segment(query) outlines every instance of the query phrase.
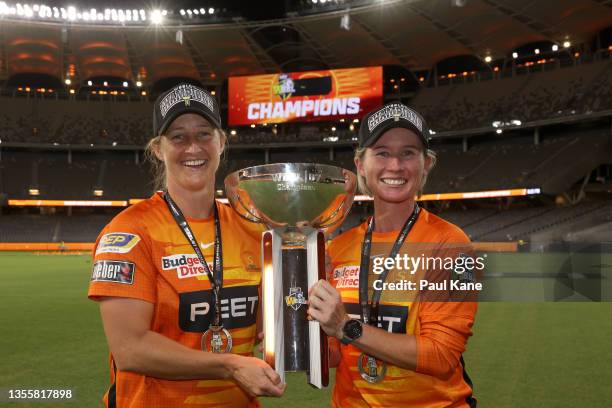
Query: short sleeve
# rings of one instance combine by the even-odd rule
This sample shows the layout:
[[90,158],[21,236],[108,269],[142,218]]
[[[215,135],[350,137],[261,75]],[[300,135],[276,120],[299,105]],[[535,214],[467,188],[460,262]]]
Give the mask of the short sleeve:
[[156,269],[152,261],[152,254],[151,241],[144,226],[121,213],[99,234],[94,248],[93,261],[88,297],[93,300],[98,300],[102,297],[121,297],[139,299],[150,302],[155,303],[157,297],[156,282]]

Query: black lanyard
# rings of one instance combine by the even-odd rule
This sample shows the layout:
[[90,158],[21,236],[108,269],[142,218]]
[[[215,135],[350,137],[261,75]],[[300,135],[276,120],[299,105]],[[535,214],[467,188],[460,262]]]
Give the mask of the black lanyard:
[[[359,301],[361,308],[363,324],[377,325],[379,301],[382,295],[382,289],[378,290],[374,289],[371,304],[368,300],[368,281],[372,236],[372,232],[374,228],[374,217],[371,217],[367,227],[362,246],[360,270],[359,273]],[[411,215],[406,221],[397,238],[388,257],[393,258],[396,256],[417,219],[420,212],[420,207],[415,203],[413,211]],[[379,278],[383,284],[384,283],[390,270],[385,267]]]
[[223,283],[223,268],[222,249],[220,221],[216,201],[213,208],[215,227],[214,256],[214,261],[213,265],[214,275],[211,271],[196,241],[193,233],[188,223],[180,209],[173,200],[167,191],[164,191],[164,198],[169,209],[174,219],[195,252],[204,268],[211,285],[214,297],[215,310],[214,323],[215,326],[221,326],[221,304],[220,293]]

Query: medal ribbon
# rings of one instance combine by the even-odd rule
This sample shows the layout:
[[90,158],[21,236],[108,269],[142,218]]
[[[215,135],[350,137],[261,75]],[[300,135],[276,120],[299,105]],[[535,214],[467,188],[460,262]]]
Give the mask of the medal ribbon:
[[220,293],[223,283],[223,270],[222,247],[220,222],[216,200],[213,207],[215,227],[214,258],[213,266],[214,274],[211,271],[189,225],[182,212],[173,200],[168,192],[164,191],[164,198],[169,209],[175,221],[182,231],[184,235],[198,257],[205,270],[210,283],[214,298],[215,312],[213,326],[222,326]]
[[[382,289],[378,290],[374,289],[371,304],[368,299],[368,280],[370,260],[370,255],[372,239],[372,233],[375,223],[373,215],[369,221],[362,246],[361,259],[359,275],[359,301],[362,313],[361,319],[364,324],[377,325],[379,302],[382,295]],[[396,256],[417,219],[420,212],[420,207],[415,203],[413,211],[411,215],[406,221],[401,230],[394,244],[388,257],[393,258]],[[380,276],[380,280],[384,283],[390,270],[385,267]]]

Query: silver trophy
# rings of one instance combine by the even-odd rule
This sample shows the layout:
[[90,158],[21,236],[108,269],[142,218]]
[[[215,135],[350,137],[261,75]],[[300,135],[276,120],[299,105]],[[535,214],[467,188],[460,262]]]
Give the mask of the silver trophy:
[[265,224],[268,229],[262,236],[262,290],[264,337],[264,358],[284,380],[285,371],[307,371],[308,382],[318,388],[327,387],[329,380],[327,338],[317,321],[307,321],[307,302],[308,289],[320,279],[325,279],[325,234],[340,226],[353,202],[356,186],[356,175],[350,171],[334,166],[304,163],[280,163],[250,167],[234,172],[226,177],[225,186],[228,199],[233,208],[244,218],[252,222]]

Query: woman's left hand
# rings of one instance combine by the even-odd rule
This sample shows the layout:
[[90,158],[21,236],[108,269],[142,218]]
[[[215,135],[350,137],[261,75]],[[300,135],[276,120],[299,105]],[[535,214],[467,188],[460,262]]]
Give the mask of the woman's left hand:
[[308,302],[309,306],[308,311],[309,316],[320,323],[321,327],[327,335],[339,339],[343,338],[343,328],[346,321],[350,319],[346,312],[339,293],[330,283],[325,280],[320,280],[310,288],[309,293]]

